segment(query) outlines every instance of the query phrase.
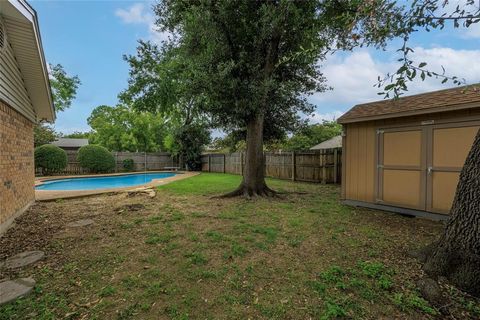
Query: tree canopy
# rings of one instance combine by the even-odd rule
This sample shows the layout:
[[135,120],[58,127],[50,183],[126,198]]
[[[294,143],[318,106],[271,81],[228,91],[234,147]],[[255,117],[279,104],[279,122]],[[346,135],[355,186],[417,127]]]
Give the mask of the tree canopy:
[[167,125],[161,115],[144,112],[137,112],[125,106],[120,105],[114,107],[103,105],[95,108],[88,119],[88,123],[93,130],[89,138],[92,143],[101,145],[112,151],[138,151],[153,152],[165,150],[163,142],[165,138]]
[[164,139],[164,146],[172,155],[179,156],[181,161],[187,164],[190,169],[198,169],[200,165],[200,156],[205,145],[210,142],[210,120],[201,108],[205,101],[204,95],[194,89],[191,84],[191,70],[185,65],[184,61],[176,48],[169,46],[160,48],[156,45],[149,42],[140,41],[137,50],[137,55],[123,57],[130,66],[129,87],[119,94],[120,100],[125,104],[129,105],[138,112],[149,112],[165,120],[168,128],[168,133]]
[[49,78],[52,91],[53,100],[55,109],[58,112],[63,111],[71,106],[72,101],[75,99],[78,87],[82,83],[77,75],[73,76],[69,76],[64,69],[62,65],[58,64],[54,65],[49,63]]
[[314,146],[318,144],[341,134],[342,129],[341,125],[333,121],[324,121],[320,124],[316,124],[305,126],[299,130],[292,136],[289,138],[281,145],[283,150],[290,151],[296,151],[307,150]]
[[[56,112],[61,112],[70,107],[76,96],[77,89],[81,83],[78,76],[69,76],[64,69],[62,65],[58,64],[54,65],[49,63],[49,78],[53,100],[54,106]],[[62,134],[56,132],[52,125],[50,125],[43,123],[39,123],[34,128],[34,145],[37,147],[45,144],[49,144],[57,139]]]

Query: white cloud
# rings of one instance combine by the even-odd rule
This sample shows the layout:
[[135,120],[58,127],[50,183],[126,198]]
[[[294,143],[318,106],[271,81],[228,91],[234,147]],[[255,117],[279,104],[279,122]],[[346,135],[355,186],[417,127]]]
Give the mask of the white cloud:
[[469,39],[480,38],[480,22],[477,23],[467,28],[463,34],[463,38]]
[[155,23],[155,17],[150,6],[146,5],[143,3],[136,3],[127,8],[119,8],[115,11],[115,15],[121,19],[123,23],[127,24],[131,24],[144,25],[148,28],[148,39],[156,43],[160,43],[168,39],[169,33],[159,31]]
[[154,22],[154,18],[152,14],[146,11],[145,5],[142,3],[135,3],[127,9],[120,8],[115,11],[115,15],[121,18],[122,21],[127,24],[145,24],[149,25]]
[[[348,55],[334,55],[324,64],[323,71],[328,81],[333,90],[313,95],[309,100],[317,106],[317,112],[322,115],[322,110],[341,110],[345,111],[356,104],[383,99],[376,93],[380,91],[375,85],[379,76],[383,77],[386,73],[395,71],[399,68],[396,60],[397,56],[392,54],[386,62],[375,59],[369,51],[356,51]],[[446,70],[447,75],[454,75],[464,79],[469,83],[480,82],[480,64],[476,62],[480,60],[480,50],[457,50],[450,48],[432,48],[428,49],[417,47],[411,56],[415,62],[427,62],[427,69],[438,72],[442,72],[442,65]],[[424,81],[418,79],[409,85],[408,94],[412,94],[442,89],[454,85],[450,82],[442,85],[440,79],[428,78]]]
[[335,110],[335,111],[324,113],[314,112],[309,118],[311,123],[322,123],[324,120],[329,121],[337,120],[338,118],[344,114],[344,112],[339,110]]

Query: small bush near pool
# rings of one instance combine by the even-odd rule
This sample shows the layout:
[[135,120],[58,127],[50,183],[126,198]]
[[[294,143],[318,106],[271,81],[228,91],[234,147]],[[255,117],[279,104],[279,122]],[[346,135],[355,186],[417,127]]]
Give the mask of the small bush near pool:
[[127,171],[133,171],[134,169],[134,163],[133,159],[127,159],[123,160],[123,168]]
[[65,168],[67,164],[67,156],[65,151],[57,146],[47,144],[35,148],[34,154],[35,164],[35,168],[42,168],[42,172],[45,174],[50,174],[57,171],[61,170]]
[[108,172],[112,171],[115,167],[115,160],[112,154],[105,148],[101,146],[95,145],[88,145],[80,148],[78,152],[77,159],[79,162],[81,167],[89,170],[94,173],[99,173]]

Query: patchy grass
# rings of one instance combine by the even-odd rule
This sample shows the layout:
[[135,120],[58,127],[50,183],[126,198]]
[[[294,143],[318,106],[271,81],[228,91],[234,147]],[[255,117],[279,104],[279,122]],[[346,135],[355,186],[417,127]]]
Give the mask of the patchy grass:
[[[420,264],[406,255],[407,251],[432,242],[441,230],[441,224],[426,220],[408,218],[376,211],[347,207],[339,204],[339,187],[274,180],[268,180],[269,185],[276,190],[306,192],[289,194],[280,199],[215,199],[211,197],[232,190],[240,183],[241,177],[221,174],[203,174],[162,186],[154,199],[142,196],[108,195],[37,204],[18,220],[17,226],[0,239],[0,259],[25,250],[42,249],[48,257],[36,265],[14,272],[0,271],[0,278],[32,276],[38,281],[32,294],[0,308],[0,319],[215,319],[333,319],[338,318],[365,319],[430,319],[442,316],[439,310],[420,297],[414,284],[422,274]],[[447,307],[454,319],[480,318],[480,306],[478,301],[448,286],[452,304]],[[90,217],[96,224],[82,229],[66,229],[65,223]],[[145,206],[135,211],[127,210],[134,203]]]

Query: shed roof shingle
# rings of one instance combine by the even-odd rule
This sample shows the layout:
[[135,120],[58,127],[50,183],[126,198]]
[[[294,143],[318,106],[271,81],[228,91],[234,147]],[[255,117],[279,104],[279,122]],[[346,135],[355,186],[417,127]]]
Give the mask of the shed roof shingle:
[[369,103],[361,104],[355,106],[337,120],[340,123],[344,123],[357,122],[378,119],[429,113],[469,108],[474,107],[480,107],[480,83],[478,84],[431,92],[409,96],[402,97],[398,99],[381,100]]
[[323,149],[340,148],[342,147],[342,137],[343,136],[339,135],[332,138],[322,142],[310,148],[310,150],[319,150]]
[[88,139],[74,138],[60,138],[55,141],[51,144],[58,146],[59,147],[81,147],[89,144]]

